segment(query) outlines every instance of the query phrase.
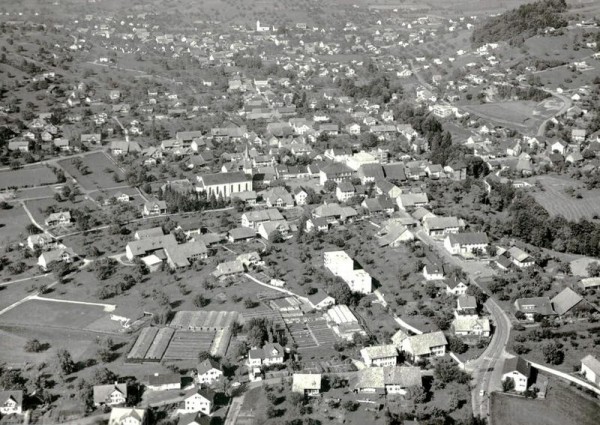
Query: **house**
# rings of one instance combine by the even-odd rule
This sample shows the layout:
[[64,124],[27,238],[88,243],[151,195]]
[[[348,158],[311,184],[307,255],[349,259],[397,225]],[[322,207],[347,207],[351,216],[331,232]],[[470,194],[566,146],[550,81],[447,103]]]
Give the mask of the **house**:
[[360,350],[360,354],[366,367],[373,367],[396,366],[398,354],[397,349],[394,345],[381,345],[375,346],[366,347]]
[[161,200],[154,199],[145,203],[142,212],[142,216],[156,216],[166,214],[167,210],[167,205],[165,201]]
[[207,416],[203,414],[198,412],[199,413],[190,413],[182,414],[179,419],[176,425],[210,425],[212,420],[212,416]]
[[455,335],[460,336],[490,337],[490,320],[487,318],[481,318],[471,315],[456,315],[452,323]]
[[228,231],[228,240],[233,243],[246,241],[252,239],[256,238],[257,233],[255,229],[248,227],[239,227]]
[[109,146],[109,150],[113,155],[118,156],[127,154],[132,153],[141,153],[142,150],[138,142],[120,141],[112,141]]
[[581,373],[584,378],[589,381],[598,386],[600,386],[600,361],[596,358],[590,354],[584,357],[581,361]]
[[465,164],[461,161],[456,161],[444,167],[444,171],[450,179],[457,181],[465,180],[467,176],[467,168]]
[[277,186],[263,193],[262,197],[266,201],[266,205],[270,208],[276,207],[279,208],[290,208],[294,206],[294,200],[291,194],[283,187]]
[[527,390],[530,378],[531,378],[531,365],[527,361],[520,357],[513,357],[505,360],[503,368],[502,381],[504,381],[510,378],[514,381],[514,390],[517,392],[523,392]]
[[334,305],[335,305],[335,299],[323,291],[317,291],[317,292],[309,296],[308,295],[308,299],[309,303],[313,309],[318,310],[322,310]]
[[320,181],[320,185],[324,186],[327,181],[331,180],[337,183],[341,183],[342,181],[346,181],[351,179],[353,174],[353,170],[344,164],[338,163],[333,163],[326,166],[321,169],[319,175]]
[[367,294],[372,292],[372,278],[364,269],[356,269],[354,266],[354,261],[345,251],[331,251],[324,253],[324,266],[335,275],[343,279],[347,284],[351,291]]
[[507,250],[508,255],[509,255],[511,260],[514,265],[520,268],[526,268],[531,267],[535,264],[535,260],[526,252],[517,247],[513,246]]
[[252,178],[242,172],[230,172],[226,173],[205,174],[197,176],[198,183],[197,190],[206,192],[208,198],[212,195],[218,198],[220,195],[224,198],[230,198],[235,193],[249,191],[253,191],[252,182]]
[[354,196],[356,192],[354,186],[348,181],[342,181],[337,185],[336,190],[336,199],[340,202],[346,202]]
[[294,191],[294,198],[296,205],[300,206],[304,206],[307,202],[308,194],[304,189],[300,188],[296,188]]
[[261,237],[266,240],[270,240],[277,231],[280,236],[287,240],[290,237],[291,227],[286,220],[277,220],[275,221],[268,221],[259,223],[256,230]]
[[146,377],[146,381],[147,383],[146,388],[149,390],[158,391],[177,390],[181,389],[182,379],[181,375],[177,374],[163,374],[155,373]]
[[548,297],[532,297],[530,298],[520,298],[514,301],[514,305],[517,312],[523,313],[527,321],[533,321],[537,315],[542,316],[551,316],[556,314]]
[[19,390],[0,390],[0,415],[7,415],[16,414],[21,415],[23,411],[23,391]]
[[81,134],[80,139],[81,143],[96,144],[100,144],[102,140],[102,136],[101,133],[89,133],[87,134]]
[[423,386],[422,381],[421,370],[417,367],[403,367],[391,366],[393,367],[367,368],[358,371],[358,378],[353,390],[359,393],[376,394],[396,394],[405,395],[409,388]]
[[27,245],[30,250],[34,251],[38,249],[43,251],[55,249],[59,247],[59,242],[50,236],[44,233],[40,233],[42,234],[37,234],[28,236],[27,241]]
[[586,137],[586,131],[585,129],[573,128],[571,132],[571,139],[573,142],[580,143],[585,141]]
[[455,315],[473,315],[477,316],[477,302],[475,297],[470,295],[464,295],[458,296],[457,301],[457,306],[455,310]]
[[592,277],[588,278],[584,278],[578,283],[578,287],[583,290],[586,291],[584,290],[592,289],[600,287],[600,277]]
[[568,145],[565,141],[561,140],[557,140],[552,144],[550,146],[550,151],[558,153],[564,156],[567,153]]
[[327,321],[327,324],[337,336],[348,341],[352,341],[356,333],[366,336],[366,333],[355,316],[347,305],[336,305],[331,307],[324,316]]
[[426,217],[423,221],[423,227],[427,233],[429,235],[435,238],[443,238],[450,234],[454,234],[457,233],[465,227],[464,221],[455,217],[441,217],[435,216],[433,217]]
[[37,264],[42,270],[46,271],[54,264],[59,262],[68,263],[72,263],[77,259],[77,255],[72,249],[68,247],[58,248],[48,251],[42,253],[38,258]]
[[407,228],[407,226],[398,221],[392,221],[379,231],[377,235],[379,238],[378,243],[380,247],[389,246],[393,248],[401,246],[404,243],[415,239],[415,234]]
[[274,208],[269,208],[271,209],[246,212],[242,215],[241,220],[241,226],[257,230],[260,223],[271,221],[285,221],[284,217],[278,210]]
[[198,365],[196,379],[197,383],[202,384],[211,384],[220,379],[223,375],[223,371],[221,365],[215,361],[209,358],[204,360]]
[[216,277],[220,279],[237,275],[244,273],[245,271],[243,264],[236,260],[228,261],[218,264],[213,274]]
[[551,299],[552,306],[555,312],[560,316],[562,316],[570,312],[583,301],[583,297],[582,297],[574,291],[571,288],[567,287],[558,294]]
[[123,404],[127,401],[127,383],[120,383],[115,382],[114,384],[100,385],[95,385],[93,388],[93,402],[96,407],[104,405],[111,406]]
[[122,408],[116,407],[111,409],[108,425],[148,425],[148,415],[145,409],[131,408]]
[[134,237],[135,240],[143,240],[141,239],[160,237],[164,236],[164,233],[162,227],[155,227],[151,228],[145,229],[140,229],[135,232]]
[[292,392],[298,393],[302,394],[306,396],[319,396],[321,389],[321,374],[304,374],[294,373],[292,383]]
[[[257,201],[258,197],[256,192],[254,191],[244,191],[242,192],[237,192],[232,195],[232,199],[234,200],[238,199],[248,206],[253,207],[257,205]],[[235,201],[234,204],[235,206]]]
[[465,283],[453,277],[446,279],[446,293],[450,295],[462,295],[466,294],[468,287]]
[[264,365],[269,366],[275,364],[283,364],[284,362],[285,352],[281,345],[277,343],[266,343],[263,348],[259,349],[253,349],[249,351],[248,358],[248,364],[251,366],[259,366]]
[[8,150],[11,151],[29,152],[31,143],[29,140],[10,140],[8,144]]
[[399,208],[404,211],[426,206],[429,202],[428,197],[426,193],[408,193],[402,194],[397,198],[397,203]]
[[71,222],[71,215],[69,211],[64,211],[62,212],[52,213],[46,218],[45,222],[46,226],[51,227],[62,225],[60,226],[68,226]]
[[453,255],[460,255],[464,257],[470,257],[476,255],[479,253],[484,253],[489,243],[487,235],[481,232],[464,232],[466,233],[449,234],[444,241],[444,246],[448,252],[449,252]]
[[183,413],[193,413],[200,412],[208,416],[213,410],[216,393],[209,388],[193,388],[186,392],[185,394],[179,411]]
[[445,355],[446,346],[448,342],[443,332],[439,331],[411,336],[406,335],[403,331],[398,331],[392,338],[393,342],[399,350],[404,352],[414,363],[418,362],[426,358],[433,357],[441,357]]
[[322,232],[324,233],[328,231],[329,229],[329,221],[325,218],[310,218],[306,221],[305,230],[308,232],[314,231],[318,232]]

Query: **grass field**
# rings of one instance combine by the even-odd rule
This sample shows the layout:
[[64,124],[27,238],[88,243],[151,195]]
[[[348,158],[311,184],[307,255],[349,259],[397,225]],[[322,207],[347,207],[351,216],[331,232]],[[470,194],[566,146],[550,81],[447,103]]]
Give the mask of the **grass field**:
[[534,116],[534,111],[537,106],[537,102],[525,101],[509,101],[507,102],[501,102],[484,104],[476,105],[478,104],[464,106],[465,109],[474,114],[499,123],[516,126],[522,128],[527,128],[535,126],[538,116]]
[[15,170],[0,172],[0,189],[3,189],[11,187],[16,187],[20,188],[23,187],[44,185],[56,183],[56,176],[50,168],[43,166],[36,166]]
[[0,209],[0,240],[2,240],[4,245],[13,242],[25,242],[28,235],[25,227],[31,223],[22,206],[18,205],[14,205],[12,209]]
[[492,394],[492,417],[495,424],[525,425],[596,425],[598,421],[598,413],[600,409],[600,404],[581,395],[563,383],[552,379],[549,384],[547,396],[545,400],[536,400],[514,397],[496,393]]
[[[82,161],[84,167],[87,167],[89,174],[83,175],[73,164],[73,159],[66,159],[59,162],[60,166],[64,168],[67,172],[77,180],[82,187],[88,190],[103,189],[125,185],[127,183],[123,183],[124,177],[123,173],[114,165],[104,153],[100,152],[84,156]],[[119,181],[115,181],[114,175],[117,175]],[[106,172],[106,170],[112,170],[112,172]]]
[[30,300],[20,305],[9,311],[0,317],[0,323],[7,323],[25,325],[35,325],[51,327],[82,329],[97,320],[106,315],[101,307],[76,304],[51,302],[40,300]]
[[[579,182],[556,176],[545,175],[536,177],[529,182],[540,181],[543,185],[545,191],[537,191],[532,194],[535,198],[551,215],[556,216],[560,215],[569,220],[577,220],[583,218],[592,218],[600,213],[600,192],[596,191],[589,191],[582,187]],[[564,190],[571,187],[575,188],[577,192],[581,194],[582,198],[578,199],[564,192]]]

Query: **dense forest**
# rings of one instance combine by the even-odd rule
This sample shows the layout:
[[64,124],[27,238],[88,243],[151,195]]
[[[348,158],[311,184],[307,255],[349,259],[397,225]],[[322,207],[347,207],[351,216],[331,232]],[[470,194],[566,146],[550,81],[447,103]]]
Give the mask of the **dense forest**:
[[543,0],[536,2],[523,5],[518,8],[508,11],[500,15],[489,19],[483,25],[479,26],[474,30],[471,40],[474,46],[478,46],[488,43],[503,41],[507,41],[513,44],[520,44],[526,39],[549,27],[558,28],[567,26],[567,21],[561,14],[567,10],[567,5],[565,0]]

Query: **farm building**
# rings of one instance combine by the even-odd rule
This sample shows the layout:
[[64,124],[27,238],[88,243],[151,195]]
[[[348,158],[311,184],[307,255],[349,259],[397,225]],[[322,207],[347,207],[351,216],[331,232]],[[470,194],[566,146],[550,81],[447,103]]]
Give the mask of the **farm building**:
[[169,326],[177,329],[195,331],[216,331],[229,328],[236,322],[241,322],[241,318],[238,312],[230,311],[177,311]]

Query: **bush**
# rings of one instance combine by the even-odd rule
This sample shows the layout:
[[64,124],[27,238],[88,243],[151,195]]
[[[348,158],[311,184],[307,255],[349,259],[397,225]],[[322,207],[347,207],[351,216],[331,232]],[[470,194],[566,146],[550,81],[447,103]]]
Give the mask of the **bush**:
[[41,343],[36,339],[31,339],[26,342],[24,346],[24,350],[27,352],[34,353],[38,353],[47,349],[47,344],[43,344]]

